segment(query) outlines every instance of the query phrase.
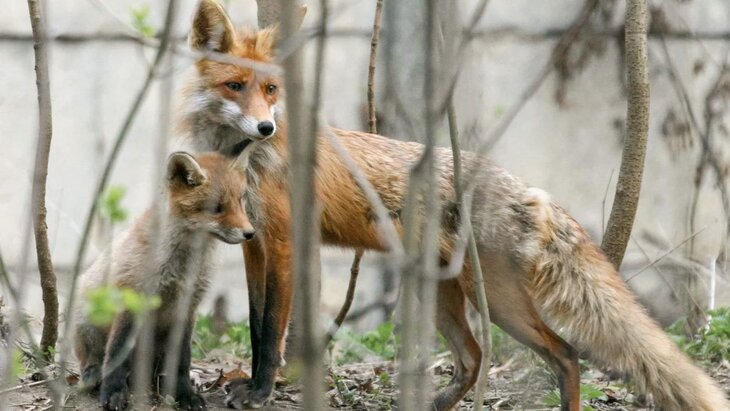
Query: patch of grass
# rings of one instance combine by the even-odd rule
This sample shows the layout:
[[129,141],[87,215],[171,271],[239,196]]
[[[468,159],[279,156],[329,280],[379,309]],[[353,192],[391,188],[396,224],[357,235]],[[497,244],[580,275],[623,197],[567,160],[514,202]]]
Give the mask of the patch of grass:
[[706,362],[717,363],[726,360],[730,361],[730,307],[723,307],[708,312],[709,322],[692,338],[688,338],[684,333],[684,319],[680,319],[667,329],[673,339],[679,346],[685,352],[696,359]]
[[[580,386],[580,400],[588,402],[594,400],[607,401],[608,399],[607,395],[598,387],[592,384],[582,384]],[[557,407],[561,406],[560,393],[558,389],[554,389],[544,396],[543,403],[549,407]],[[586,406],[581,409],[584,411],[594,411],[594,408],[590,406]]]
[[247,321],[232,323],[228,325],[222,334],[218,334],[213,327],[213,321],[211,315],[203,315],[198,317],[195,326],[193,336],[192,355],[194,359],[204,359],[213,349],[220,349],[240,358],[250,358],[252,352],[250,336],[250,329]]
[[399,339],[394,333],[394,324],[391,322],[384,322],[374,330],[361,334],[357,334],[344,329],[336,339],[336,342],[341,345],[342,351],[336,359],[336,363],[340,365],[359,362],[363,361],[367,356],[372,356],[391,361],[396,358],[397,350],[397,346]]

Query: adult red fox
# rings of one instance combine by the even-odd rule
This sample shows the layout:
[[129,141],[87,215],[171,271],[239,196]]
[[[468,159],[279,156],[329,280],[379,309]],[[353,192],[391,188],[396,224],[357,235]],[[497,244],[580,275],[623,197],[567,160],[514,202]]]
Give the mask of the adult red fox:
[[[160,296],[160,306],[150,313],[154,332],[153,367],[156,376],[161,372],[168,350],[169,336],[178,320],[185,321],[178,362],[175,399],[182,409],[201,410],[205,408],[204,400],[192,389],[189,376],[191,361],[191,335],[197,307],[208,285],[212,253],[216,239],[234,245],[253,237],[254,229],[245,211],[242,199],[246,184],[245,176],[240,169],[240,160],[227,158],[219,153],[208,153],[194,157],[186,153],[179,152],[170,155],[167,166],[167,193],[165,203],[167,212],[156,231],[152,223],[152,214],[149,210],[108,250],[98,258],[82,277],[81,288],[87,292],[104,286],[106,281],[121,289],[132,289],[138,293]],[[93,324],[80,304],[76,311],[75,351],[80,364],[83,385],[91,389],[100,384],[100,404],[106,410],[121,410],[127,407],[129,399],[128,380],[133,364],[135,345],[135,323],[138,319],[129,311],[120,312],[108,325]],[[191,292],[189,305],[184,305],[186,292]]]
[[[643,390],[651,393],[663,410],[728,410],[728,402],[714,381],[693,365],[637,303],[613,267],[576,221],[539,189],[531,188],[487,160],[467,152],[463,153],[465,169],[479,171],[471,218],[485,276],[491,319],[505,331],[537,352],[558,376],[562,410],[580,410],[578,352],[585,352],[596,362],[624,372]],[[243,245],[250,299],[251,333],[253,348],[253,377],[233,384],[226,403],[236,408],[260,408],[272,393],[275,372],[282,363],[286,334],[292,307],[292,252],[287,171],[289,162],[287,141],[297,136],[287,128],[281,81],[276,75],[202,58],[196,64],[196,73],[184,93],[180,126],[200,151],[224,150],[245,140],[261,142],[252,154],[248,173],[252,188],[245,193],[258,238]],[[317,144],[316,189],[319,203],[321,236],[323,243],[347,248],[384,249],[369,202],[328,140],[320,135]],[[449,343],[455,363],[453,380],[435,396],[434,409],[442,410],[454,408],[476,381],[482,353],[465,318],[467,300],[476,307],[475,283],[468,262],[458,278],[439,282],[436,321],[438,329]],[[359,132],[331,130],[376,189],[400,231],[399,213],[404,205],[409,169],[422,155],[423,145]],[[276,30],[235,30],[223,8],[214,0],[203,0],[198,5],[188,43],[195,51],[213,51],[273,64]],[[439,173],[438,187],[444,210],[440,238],[441,260],[449,261],[460,220],[453,187],[452,155],[449,150],[438,148],[436,154]],[[564,332],[569,344],[543,322],[544,318]]]

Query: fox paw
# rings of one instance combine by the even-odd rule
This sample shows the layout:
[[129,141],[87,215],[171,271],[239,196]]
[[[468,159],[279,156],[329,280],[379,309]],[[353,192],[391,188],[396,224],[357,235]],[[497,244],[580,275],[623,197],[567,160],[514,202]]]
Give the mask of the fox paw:
[[101,381],[101,367],[95,365],[91,366],[87,366],[82,372],[80,380],[80,390],[83,392],[92,392],[99,388]]
[[224,388],[228,395],[227,396],[225,402],[227,406],[236,409],[257,409],[262,407],[268,400],[271,394],[271,393],[264,390],[257,390],[253,388],[253,380],[246,378],[240,378],[242,379],[231,380]]
[[100,400],[101,406],[104,410],[113,411],[119,411],[127,409],[129,402],[129,395],[128,390],[126,386],[118,390],[111,390],[103,389],[100,396]]
[[202,411],[207,409],[206,407],[205,400],[199,394],[192,392],[182,393],[177,395],[176,401],[179,409],[185,410],[198,411]]

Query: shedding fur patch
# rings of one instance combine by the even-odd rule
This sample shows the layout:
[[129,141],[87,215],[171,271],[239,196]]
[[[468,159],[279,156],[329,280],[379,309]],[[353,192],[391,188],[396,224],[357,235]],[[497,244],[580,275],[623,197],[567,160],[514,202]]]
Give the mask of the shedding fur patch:
[[534,228],[537,232],[543,244],[551,241],[554,235],[555,217],[551,203],[550,195],[546,192],[538,188],[529,188],[524,192],[523,203],[530,211],[533,218]]

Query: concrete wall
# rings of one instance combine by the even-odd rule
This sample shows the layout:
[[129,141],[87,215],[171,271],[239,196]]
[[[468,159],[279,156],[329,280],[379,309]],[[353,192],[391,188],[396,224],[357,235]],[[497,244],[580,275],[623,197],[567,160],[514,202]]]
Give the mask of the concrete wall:
[[[153,51],[120,37],[127,32],[133,6],[148,3],[151,23],[161,25],[165,1],[47,1],[49,34],[59,39],[51,44],[51,66],[54,130],[48,185],[48,223],[53,256],[61,278],[63,294],[91,197],[109,149],[145,73]],[[531,184],[546,189],[600,241],[602,222],[610,210],[620,156],[625,99],[621,86],[621,50],[609,39],[602,54],[590,60],[567,86],[563,105],[557,105],[554,96],[558,78],[551,73],[490,154],[501,164]],[[527,0],[493,0],[478,28],[488,34],[478,37],[470,47],[455,97],[462,130],[478,130],[477,137],[486,135],[520,96],[548,59],[558,36],[554,32],[566,28],[583,5],[580,0],[554,0],[548,5]],[[0,55],[5,56],[0,71],[0,176],[0,248],[8,266],[17,271],[23,259],[37,125],[33,54],[26,3],[4,0],[0,21]],[[662,126],[670,107],[682,113],[657,36],[650,41],[651,109],[650,136],[642,198],[625,269],[631,273],[687,238],[691,233],[688,214],[701,145],[696,134],[681,140],[663,135]],[[375,1],[333,0],[331,29],[348,33],[329,40],[325,68],[324,112],[332,125],[362,130],[369,35]],[[667,46],[700,119],[705,99],[727,57],[730,5],[726,0],[659,2],[675,30],[697,33],[699,38],[670,37]],[[159,121],[162,93],[157,85],[151,92],[135,122],[112,175],[111,183],[127,187],[124,205],[134,217],[146,209],[159,189],[153,180],[155,144],[164,127]],[[686,247],[676,250],[677,262],[692,258],[703,279],[725,243],[725,217],[711,171],[700,187],[694,230],[703,230],[696,236],[691,257]],[[221,247],[221,268],[211,294],[228,293],[233,317],[245,317],[248,308],[239,291],[246,289],[238,247]],[[336,311],[346,285],[350,253],[325,250],[324,305]],[[357,305],[382,294],[375,256],[370,256],[365,267]],[[239,23],[254,24],[256,8],[253,0],[227,1],[232,18]],[[721,127],[730,125],[728,106],[720,100],[716,144],[718,156],[728,163],[727,141]],[[633,281],[631,285],[652,295],[670,294],[657,280],[657,272],[649,270]],[[174,33],[181,40],[187,32],[194,1],[183,0]],[[32,271],[27,278],[28,311],[39,314],[37,274]],[[185,57],[177,56],[171,76],[176,89],[183,82],[191,64]],[[106,247],[108,237],[96,230],[91,255]],[[316,25],[317,5],[312,2],[304,28]],[[727,304],[727,284],[723,276],[718,286],[718,298]],[[621,3],[609,27],[618,28],[623,12]],[[474,7],[475,0],[459,2],[465,15]],[[36,257],[30,248],[31,266]],[[689,271],[679,270],[680,279]]]

